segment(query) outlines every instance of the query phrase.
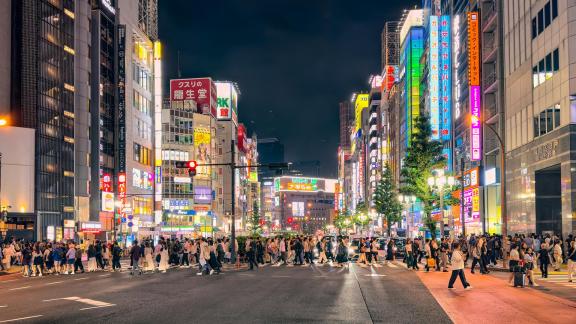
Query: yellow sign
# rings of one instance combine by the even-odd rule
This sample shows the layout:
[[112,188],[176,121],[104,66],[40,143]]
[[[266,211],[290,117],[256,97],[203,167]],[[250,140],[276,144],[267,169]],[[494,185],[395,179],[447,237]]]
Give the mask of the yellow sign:
[[368,107],[369,94],[358,94],[356,98],[354,105],[355,105],[355,132],[359,131],[362,125],[362,110]]

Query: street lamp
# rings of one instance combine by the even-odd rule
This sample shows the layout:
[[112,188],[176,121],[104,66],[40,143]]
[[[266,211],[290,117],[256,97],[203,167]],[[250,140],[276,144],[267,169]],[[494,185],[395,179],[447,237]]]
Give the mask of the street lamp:
[[408,206],[407,215],[407,222],[406,220],[407,226],[407,231],[409,235],[410,233],[410,221],[414,222],[412,217],[411,217],[413,206],[417,199],[417,197],[413,195],[404,195],[400,194],[398,197],[399,201],[403,204],[401,205]]
[[[443,238],[444,234],[444,201],[445,189],[450,188],[453,186],[455,182],[454,177],[444,175],[444,170],[436,170],[435,172],[436,176],[428,177],[428,184],[432,190],[437,190],[440,197],[440,201],[441,219],[440,218],[441,235]],[[453,216],[450,220],[452,231],[452,236],[454,227]]]
[[0,118],[0,127],[2,126],[6,126],[8,123],[7,119],[3,118]]

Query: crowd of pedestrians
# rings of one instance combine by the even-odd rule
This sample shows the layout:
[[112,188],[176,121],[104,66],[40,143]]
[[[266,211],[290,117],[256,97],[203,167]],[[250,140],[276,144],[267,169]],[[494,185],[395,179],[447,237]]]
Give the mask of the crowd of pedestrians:
[[[214,239],[210,238],[186,239],[161,238],[156,242],[150,239],[132,242],[131,248],[124,251],[117,242],[88,241],[77,244],[73,241],[61,242],[27,242],[15,239],[2,243],[0,250],[0,270],[5,270],[14,265],[21,265],[23,276],[63,275],[99,271],[119,271],[121,257],[129,258],[131,274],[141,274],[145,272],[165,272],[171,267],[198,267],[197,275],[209,275],[221,273],[224,263],[231,263],[231,242],[229,238]],[[513,279],[513,271],[521,267],[531,285],[537,285],[534,275],[534,268],[539,267],[542,279],[548,277],[549,268],[558,271],[563,263],[567,263],[570,283],[576,270],[576,243],[572,235],[564,239],[554,235],[538,236],[533,234],[508,236],[490,235],[472,235],[468,237],[431,239],[407,239],[403,247],[404,260],[408,269],[419,270],[422,265],[426,273],[432,270],[452,273],[448,288],[453,288],[454,281],[459,277],[465,289],[470,287],[463,270],[470,261],[471,273],[489,274],[491,266],[499,264],[506,269],[510,269],[510,285]],[[358,238],[354,243],[347,237],[325,237],[307,236],[270,238],[256,237],[248,238],[240,244],[235,241],[235,249],[238,253],[238,262],[248,264],[250,271],[267,263],[276,266],[305,266],[329,263],[336,267],[346,266],[351,259],[361,266],[377,265],[380,260],[384,263],[396,260],[398,247],[394,239]]]

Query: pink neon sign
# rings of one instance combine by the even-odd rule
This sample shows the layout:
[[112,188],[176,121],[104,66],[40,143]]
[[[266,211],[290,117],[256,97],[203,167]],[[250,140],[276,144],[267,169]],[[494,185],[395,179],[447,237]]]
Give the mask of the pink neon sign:
[[472,85],[470,88],[470,101],[471,123],[471,144],[471,158],[473,161],[477,161],[481,160],[482,156],[481,129],[481,99],[480,86],[476,85]]

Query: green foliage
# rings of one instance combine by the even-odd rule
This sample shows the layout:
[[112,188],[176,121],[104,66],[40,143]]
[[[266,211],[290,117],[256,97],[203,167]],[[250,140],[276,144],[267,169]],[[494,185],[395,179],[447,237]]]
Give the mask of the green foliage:
[[424,222],[434,237],[436,230],[436,223],[431,217],[431,213],[434,208],[435,203],[439,197],[428,185],[428,178],[432,176],[432,171],[436,169],[443,169],[447,163],[442,155],[442,144],[438,141],[431,140],[431,128],[428,115],[422,114],[416,118],[415,129],[412,133],[411,138],[411,144],[408,148],[407,153],[401,173],[402,179],[402,185],[401,192],[414,195],[421,201],[424,213]]
[[260,223],[260,216],[258,203],[254,200],[252,215],[248,222],[249,228],[250,226],[250,231],[252,236],[259,236],[262,232],[262,226]]
[[401,211],[402,213],[402,206],[398,199],[392,178],[392,175],[388,164],[386,164],[383,173],[382,177],[376,188],[374,196],[374,202],[377,213],[384,216],[386,220],[388,234],[390,237],[391,225],[402,220]]
[[334,226],[338,228],[340,235],[342,232],[342,230],[348,229],[352,223],[351,218],[350,212],[349,210],[345,210],[343,211],[339,211],[334,220]]
[[360,201],[357,205],[355,211],[353,219],[353,222],[357,225],[363,227],[367,225],[370,221],[370,218],[368,214],[368,208],[364,201]]

